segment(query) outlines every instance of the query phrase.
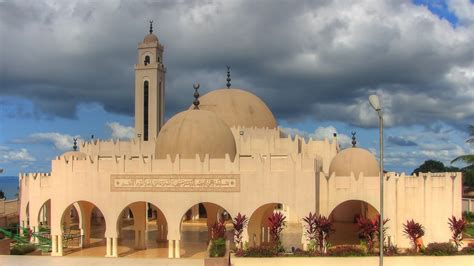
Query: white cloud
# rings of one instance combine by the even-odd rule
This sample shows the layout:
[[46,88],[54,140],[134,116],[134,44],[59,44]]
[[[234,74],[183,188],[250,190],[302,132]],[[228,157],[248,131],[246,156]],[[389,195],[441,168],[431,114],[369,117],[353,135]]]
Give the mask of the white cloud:
[[56,149],[63,151],[72,149],[73,145],[73,140],[74,136],[69,135],[56,132],[43,132],[37,133],[30,134],[27,138],[23,139],[16,139],[11,142],[16,143],[40,143],[53,144]]
[[133,127],[125,126],[117,122],[107,122],[106,125],[108,129],[109,129],[111,133],[111,137],[115,139],[129,139],[134,137],[135,133],[134,134],[134,129]]
[[473,23],[474,23],[474,4],[469,0],[448,0],[448,7],[456,16],[460,22],[461,25],[469,25]]
[[14,150],[10,148],[2,146],[0,146],[0,162],[4,163],[19,162],[31,162],[36,161],[36,158],[31,155],[28,151],[28,150],[24,148],[20,148],[19,150]]

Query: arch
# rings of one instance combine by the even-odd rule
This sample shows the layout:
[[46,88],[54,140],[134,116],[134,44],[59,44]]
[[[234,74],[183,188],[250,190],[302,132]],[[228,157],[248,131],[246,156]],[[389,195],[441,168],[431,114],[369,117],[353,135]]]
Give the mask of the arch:
[[108,225],[102,210],[96,205],[90,201],[80,200],[69,204],[63,211],[61,215],[60,225],[63,236],[63,245],[67,248],[67,252],[74,252],[78,249],[86,249],[89,251],[81,251],[83,255],[92,256],[96,256],[101,254],[105,254],[105,232]]
[[166,257],[168,245],[167,237],[168,231],[168,222],[162,210],[152,203],[143,201],[138,201],[129,204],[124,207],[116,217],[118,241],[119,247],[119,256],[127,256],[131,254],[149,257]]
[[369,203],[365,201],[359,200],[348,200],[339,204],[333,209],[331,211],[329,217],[333,222],[333,229],[336,231],[329,237],[329,241],[332,245],[349,244],[359,244],[360,240],[358,234],[357,218],[365,218],[372,219],[376,217],[379,213],[377,209]]
[[284,213],[283,204],[274,202],[275,203],[267,203],[260,206],[253,211],[249,219],[248,226],[249,246],[253,247],[263,245],[269,244],[270,240],[268,217],[275,211],[279,211]]
[[31,203],[27,202],[25,210],[26,224],[23,224],[23,227],[29,227],[30,223],[30,212],[29,207],[30,209],[30,204]]
[[210,202],[200,202],[192,206],[186,211],[183,214],[180,221],[180,256],[188,258],[203,258],[207,256],[207,250],[211,236],[210,228],[220,220],[224,223],[226,230],[224,238],[232,244],[233,235],[232,216],[225,208],[218,204]]
[[145,55],[144,64],[145,66],[149,64],[150,64],[150,56],[149,55]]
[[40,208],[37,215],[37,223],[39,227],[38,229],[41,230],[41,228],[42,228],[50,229],[51,223],[51,199],[49,199],[45,201]]

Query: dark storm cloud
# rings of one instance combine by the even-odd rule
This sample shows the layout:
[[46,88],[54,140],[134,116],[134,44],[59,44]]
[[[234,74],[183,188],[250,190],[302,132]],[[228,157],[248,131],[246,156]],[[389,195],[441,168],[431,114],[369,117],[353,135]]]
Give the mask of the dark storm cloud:
[[415,141],[408,140],[402,137],[398,136],[388,136],[387,139],[388,143],[393,145],[400,146],[417,146],[417,143],[413,142]]
[[473,27],[468,23],[454,29],[447,21],[441,20],[426,9],[403,1],[361,1],[351,6],[345,1],[220,1],[80,2],[27,1],[0,3],[0,17],[2,41],[1,94],[29,98],[40,111],[64,117],[74,117],[77,104],[84,102],[98,102],[108,111],[133,115],[133,65],[136,60],[136,45],[147,32],[147,19],[154,18],[156,33],[165,47],[165,63],[167,67],[167,107],[168,115],[188,106],[192,100],[192,82],[200,81],[203,92],[225,86],[225,65],[232,65],[232,84],[254,92],[265,100],[278,118],[289,120],[297,120],[311,117],[320,120],[337,120],[364,127],[374,126],[375,115],[366,102],[367,96],[375,92],[381,96],[388,125],[430,124],[440,121],[459,126],[474,120],[474,70]]

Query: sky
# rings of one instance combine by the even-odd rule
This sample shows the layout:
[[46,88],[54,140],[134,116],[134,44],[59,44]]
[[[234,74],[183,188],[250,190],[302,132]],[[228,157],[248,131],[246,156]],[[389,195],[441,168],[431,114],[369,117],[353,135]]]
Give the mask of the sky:
[[137,56],[137,45],[148,32],[148,20],[153,19],[155,32],[165,48],[164,61],[166,68],[166,118],[188,107],[193,99],[193,82],[200,82],[202,94],[226,86],[226,64],[231,66],[232,86],[253,92],[265,101],[286,132],[316,139],[330,137],[337,131],[342,147],[348,147],[352,130],[357,133],[357,145],[378,154],[378,119],[368,102],[368,95],[375,94],[380,97],[385,121],[385,170],[409,173],[425,160],[434,159],[448,164],[457,156],[474,152],[474,147],[464,143],[468,136],[467,126],[474,123],[474,0],[427,1],[379,0],[264,1],[211,0],[203,1],[66,1],[34,0],[16,1],[0,0],[0,168],[5,169],[1,175],[16,175],[20,172],[50,172],[52,158],[72,148],[72,138],[126,139],[133,136],[133,118],[134,66]]

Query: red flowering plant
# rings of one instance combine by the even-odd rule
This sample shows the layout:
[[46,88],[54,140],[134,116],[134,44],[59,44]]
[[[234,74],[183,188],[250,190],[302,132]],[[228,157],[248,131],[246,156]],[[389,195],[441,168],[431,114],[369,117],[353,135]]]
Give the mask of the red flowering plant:
[[232,221],[234,229],[234,241],[237,250],[241,250],[243,245],[242,241],[243,235],[243,229],[247,226],[248,220],[248,218],[240,213],[239,212]]
[[450,229],[452,233],[452,239],[458,249],[461,245],[461,242],[463,238],[463,236],[462,235],[467,223],[463,216],[459,219],[458,219],[454,216],[450,217],[452,218],[448,218],[448,222]]
[[[358,234],[359,232],[359,236],[363,238],[367,245],[368,252],[372,252],[375,245],[375,242],[379,240],[380,216],[381,215],[377,215],[376,217],[372,219],[363,218],[359,218],[358,217],[357,222],[359,229]],[[384,238],[385,239],[387,227],[385,225],[389,220],[388,218],[383,220],[383,226],[384,224],[383,229],[382,227]],[[379,247],[381,246],[379,242]]]
[[270,226],[270,234],[271,240],[275,248],[279,251],[283,250],[281,243],[281,233],[284,228],[286,225],[286,220],[285,222],[286,217],[280,212],[273,212],[271,216],[267,218]]
[[335,232],[332,228],[332,221],[328,218],[324,216],[320,215],[313,214],[310,212],[308,216],[302,219],[305,223],[305,230],[306,228],[305,234],[307,239],[310,243],[309,250],[311,251],[315,251],[316,247],[320,253],[324,253],[325,248],[328,244],[327,240],[331,232]]
[[216,240],[220,238],[224,238],[226,229],[224,223],[225,222],[220,219],[212,225],[210,229],[211,233],[211,238],[212,240]]
[[424,228],[421,224],[416,222],[412,219],[411,221],[407,220],[406,224],[403,224],[404,229],[403,231],[405,235],[409,238],[413,245],[415,253],[416,252],[418,252],[422,247],[421,241],[418,240],[425,234]]

